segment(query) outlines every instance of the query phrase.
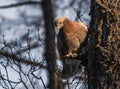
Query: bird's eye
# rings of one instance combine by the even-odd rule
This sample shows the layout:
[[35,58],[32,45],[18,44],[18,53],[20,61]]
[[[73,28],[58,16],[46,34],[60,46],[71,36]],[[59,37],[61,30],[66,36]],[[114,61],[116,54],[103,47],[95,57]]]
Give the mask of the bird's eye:
[[55,22],[55,26],[56,25],[59,23]]

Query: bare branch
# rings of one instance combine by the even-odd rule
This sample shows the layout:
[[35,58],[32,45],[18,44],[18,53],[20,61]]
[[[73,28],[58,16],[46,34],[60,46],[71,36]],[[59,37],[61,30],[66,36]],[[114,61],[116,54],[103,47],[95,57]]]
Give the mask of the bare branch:
[[12,60],[26,64],[34,65],[35,66],[39,66],[44,68],[48,67],[38,62],[33,61],[23,58],[19,58],[14,55],[7,52],[2,52],[4,51],[0,50],[0,55],[10,58]]
[[5,9],[17,7],[27,5],[40,5],[41,3],[42,2],[34,1],[25,1],[27,2],[22,2],[13,4],[0,6],[0,9]]

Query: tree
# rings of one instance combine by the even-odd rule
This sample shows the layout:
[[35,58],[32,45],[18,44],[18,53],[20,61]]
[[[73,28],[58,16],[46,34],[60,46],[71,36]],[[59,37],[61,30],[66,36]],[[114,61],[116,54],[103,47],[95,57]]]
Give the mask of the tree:
[[[25,48],[17,39],[16,41],[7,43],[5,39],[5,36],[3,34],[3,40],[2,47],[0,50],[0,59],[1,57],[0,66],[2,67],[0,71],[0,85],[2,88],[9,89],[14,89],[19,88],[18,86],[22,85],[23,88],[30,89],[28,88],[35,89],[43,88],[46,89],[48,88],[53,89],[62,89],[66,87],[66,84],[68,89],[74,88],[77,89],[77,87],[85,89],[87,88],[87,82],[88,84],[88,89],[119,89],[120,87],[120,29],[120,16],[119,12],[120,6],[120,1],[118,0],[91,0],[91,6],[90,10],[91,20],[89,30],[87,46],[85,49],[85,58],[81,56],[79,60],[85,61],[85,69],[87,69],[88,78],[84,73],[79,72],[80,76],[76,74],[76,68],[79,69],[79,65],[78,61],[74,60],[77,63],[73,64],[73,60],[68,61],[68,65],[63,66],[67,68],[62,68],[67,70],[69,71],[62,71],[70,75],[73,73],[73,75],[72,79],[67,78],[65,83],[60,80],[62,80],[60,74],[58,74],[62,72],[60,72],[56,63],[55,52],[55,33],[53,23],[54,16],[52,15],[54,14],[53,10],[55,10],[55,5],[51,5],[51,0],[42,0],[41,2],[28,0],[24,2],[5,6],[0,6],[0,8],[8,8],[21,6],[26,5],[37,5],[42,6],[43,12],[44,14],[45,30],[46,39],[44,40],[40,38],[39,29],[38,32],[38,38],[36,42],[31,43],[31,38],[29,37],[30,33],[29,29],[27,33],[20,37],[22,38],[26,38],[27,44]],[[39,42],[45,45],[45,54],[43,60],[41,60],[38,58],[33,58],[31,55],[31,50],[39,47]],[[10,71],[15,71],[19,77],[20,78],[16,81],[12,80],[11,81],[8,69],[12,70]],[[47,84],[40,75],[40,71],[43,69],[48,71],[48,75],[47,77],[49,82]],[[61,7],[64,12],[64,8],[73,7],[74,7],[75,0],[69,0],[70,1],[69,5],[65,6],[66,7]],[[76,9],[78,18],[81,19],[80,17],[80,13],[79,9]],[[38,82],[42,82],[42,86],[39,85]],[[79,85],[83,84],[82,83],[86,86],[84,87]],[[24,67],[28,69],[24,71]],[[25,54],[25,52],[27,54],[27,58]],[[4,70],[4,74],[2,70]],[[81,3],[82,1],[78,2]],[[78,65],[75,64],[78,63]],[[86,77],[81,77],[84,76]]]
[[[44,42],[43,43],[45,46],[45,60],[40,61],[42,62],[37,62],[37,60],[33,58],[32,60],[31,56],[31,52],[30,52],[32,48],[35,48],[39,46],[38,43],[38,42],[42,42],[44,40],[41,40],[39,32],[39,29],[38,32],[38,38],[37,42],[33,43],[33,46],[31,43],[31,39],[29,36],[30,30],[27,31],[29,32],[21,37],[21,38],[25,39],[26,36],[27,40],[27,48],[22,50],[22,45],[17,43],[17,41],[11,43],[15,45],[13,47],[13,45],[11,46],[8,42],[6,45],[6,41],[4,39],[4,34],[3,37],[3,43],[4,47],[0,50],[0,54],[2,57],[6,57],[7,61],[6,61],[8,64],[1,63],[2,67],[5,69],[6,73],[5,77],[3,73],[0,73],[0,77],[2,81],[1,80],[0,86],[1,84],[2,88],[13,89],[20,85],[18,84],[23,84],[23,85],[26,89],[31,88],[36,89],[36,86],[35,81],[40,80],[42,83],[44,88],[55,89],[62,89],[63,87],[62,83],[60,79],[60,78],[56,72],[58,71],[56,66],[55,53],[55,33],[53,19],[53,13],[52,9],[51,0],[43,0],[42,2],[34,1],[30,1],[22,2],[15,4],[5,6],[1,6],[0,8],[7,8],[16,7],[24,5],[33,5],[37,4],[38,5],[42,5],[44,16],[45,26],[46,32],[45,30],[45,35],[46,37]],[[48,87],[45,83],[42,78],[43,77],[37,77],[39,76],[34,73],[39,69],[41,69],[42,68],[46,68],[48,71],[49,76],[47,77],[49,78]],[[9,79],[8,67],[9,67],[16,72],[17,72],[19,77],[20,77],[19,81],[15,82]],[[25,52],[28,51],[29,59],[23,58],[22,57],[22,52]],[[28,67],[28,71],[25,72],[22,67],[25,64],[31,65]],[[47,65],[47,66],[44,65],[43,61],[46,61]],[[30,83],[30,86],[28,86],[27,81],[31,82]],[[23,78],[27,79],[26,80],[26,82],[25,82]],[[18,68],[17,70],[15,67],[16,65]],[[15,49],[18,48],[19,50]],[[5,78],[6,76],[8,78]],[[11,51],[8,50],[10,49]],[[48,14],[49,13],[51,14]]]
[[89,29],[89,33],[88,52],[88,79],[89,77],[88,88],[91,89],[119,89],[120,87],[120,12],[119,14],[120,6],[120,1],[118,0],[91,0],[91,12],[90,10],[91,20]]
[[[48,88],[51,89],[63,89],[63,85],[61,81],[59,75],[58,77],[59,70],[57,69],[55,57],[55,32],[54,28],[55,30],[54,25],[53,14],[51,2],[50,0],[49,1],[47,0],[43,0],[43,4],[42,2],[43,8],[45,22],[46,32],[46,50],[45,55],[47,63],[49,74],[49,83]],[[47,14],[50,13],[52,14]]]

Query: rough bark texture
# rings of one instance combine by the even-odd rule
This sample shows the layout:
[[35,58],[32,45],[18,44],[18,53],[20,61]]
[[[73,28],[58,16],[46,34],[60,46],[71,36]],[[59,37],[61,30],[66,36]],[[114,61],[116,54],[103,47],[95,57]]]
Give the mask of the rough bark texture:
[[51,0],[43,0],[42,4],[43,8],[45,22],[46,36],[46,45],[45,58],[47,62],[48,70],[49,74],[48,78],[49,76],[49,81],[48,88],[51,89],[63,89],[63,85],[59,76],[58,77],[59,73],[58,75],[59,72],[56,66],[55,53],[55,33],[54,24],[52,7]]
[[91,0],[91,12],[90,10],[91,19],[89,33],[89,42],[88,47],[89,45],[88,51],[89,49],[88,56],[88,73],[89,79],[88,86],[89,84],[89,89],[120,89],[120,0]]

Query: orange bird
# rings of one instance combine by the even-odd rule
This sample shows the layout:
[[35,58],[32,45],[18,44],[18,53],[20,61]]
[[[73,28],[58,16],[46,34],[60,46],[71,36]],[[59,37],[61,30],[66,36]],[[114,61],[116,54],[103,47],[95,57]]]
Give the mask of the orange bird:
[[80,21],[76,22],[71,21],[71,20],[66,17],[59,17],[61,18],[57,18],[55,21],[55,25],[56,27],[59,31],[57,35],[57,44],[58,50],[60,57],[61,59],[61,57],[64,58],[62,57],[70,58],[74,58],[78,56],[79,55],[78,51],[82,48],[82,42],[83,44],[86,39],[88,31],[88,29],[86,25]]

